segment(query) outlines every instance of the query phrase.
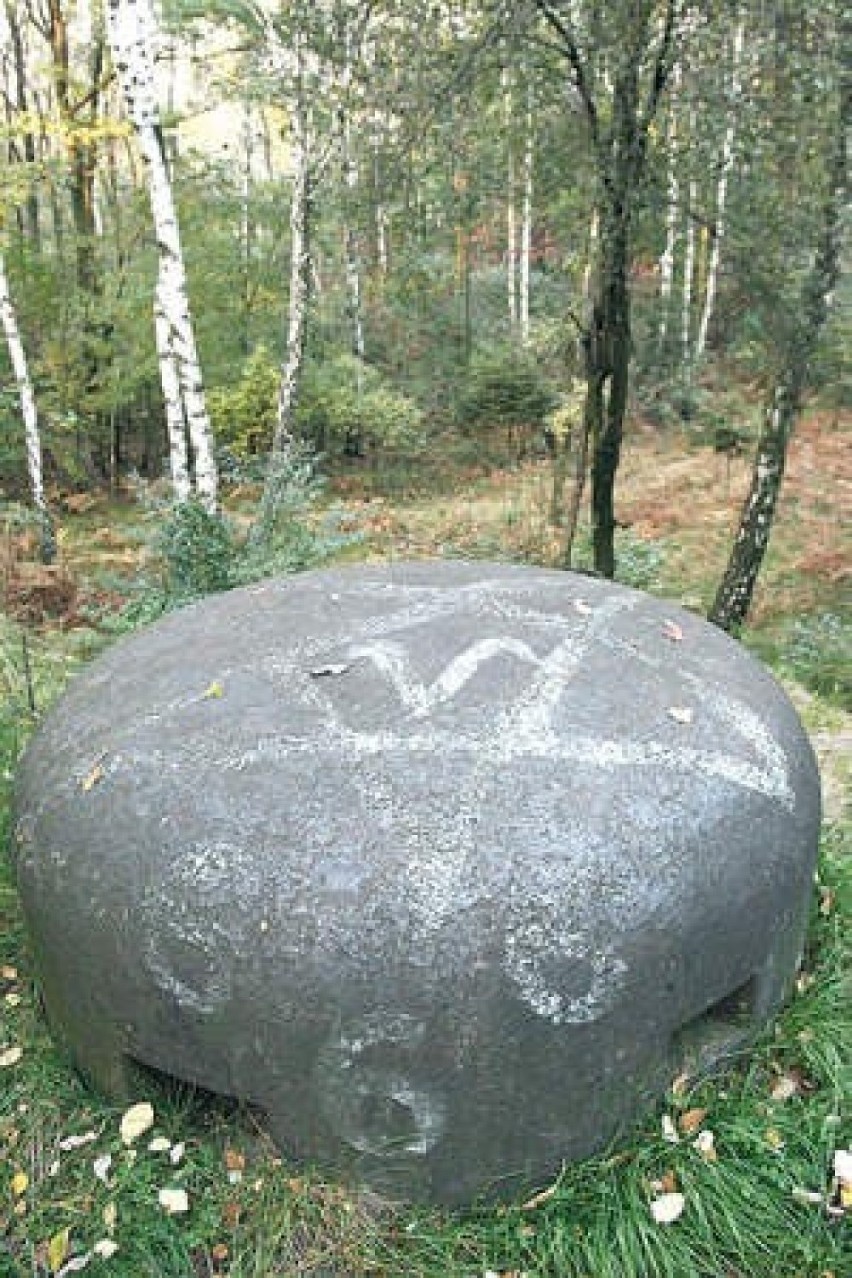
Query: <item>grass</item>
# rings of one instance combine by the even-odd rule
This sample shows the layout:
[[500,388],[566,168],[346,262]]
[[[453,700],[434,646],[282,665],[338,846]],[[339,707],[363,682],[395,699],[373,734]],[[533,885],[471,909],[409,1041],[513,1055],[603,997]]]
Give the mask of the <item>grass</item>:
[[[839,1215],[831,1165],[834,1149],[852,1144],[844,1116],[852,1035],[850,1024],[848,922],[852,898],[852,822],[841,798],[825,828],[807,952],[793,1000],[751,1053],[723,1076],[674,1090],[619,1148],[567,1170],[531,1202],[454,1214],[383,1206],[284,1163],[253,1114],[147,1076],[139,1078],[139,1097],[154,1104],[155,1125],[130,1147],[120,1137],[121,1110],[90,1092],[55,1049],[39,1010],[34,971],[9,865],[0,855],[0,1208],[0,1278],[46,1278],[88,1258],[86,1272],[132,1278],[282,1278],[289,1274],[321,1278],[482,1278],[485,1274],[556,1278],[842,1278],[851,1255],[849,1215]],[[843,643],[849,636],[837,566],[843,534],[824,506],[826,486],[842,465],[832,436],[819,453],[807,426],[791,462],[787,493],[751,636],[772,663],[813,688],[803,702],[806,723],[829,744],[849,732],[842,695],[824,680],[825,615],[838,617]],[[456,553],[551,562],[558,538],[544,521],[548,475],[543,463],[514,470],[447,472],[448,483],[387,501],[375,485],[342,485],[332,498],[359,540],[357,555]],[[688,453],[664,440],[639,438],[627,456],[621,508],[632,527],[621,536],[622,572],[635,583],[695,604],[707,601],[718,574],[746,476],[738,461],[708,489],[707,468],[722,465],[707,449]],[[140,522],[127,507],[116,520],[104,507],[65,523],[65,561],[82,582],[109,571],[110,591],[121,591],[139,569]],[[20,630],[0,618],[0,840],[7,845],[10,786],[15,759],[32,725]],[[45,709],[75,668],[107,641],[97,629],[47,627],[29,637],[32,690],[38,709]],[[654,1222],[649,1204],[664,1191],[684,1194],[684,1214],[669,1226]],[[190,1210],[169,1216],[157,1197],[163,1188],[186,1190]],[[699,1131],[712,1132],[714,1157],[694,1144]],[[105,1241],[118,1245],[109,1259],[92,1254]],[[849,771],[829,747],[825,766]],[[797,647],[784,636],[805,624]],[[147,1148],[158,1135],[168,1147]]]

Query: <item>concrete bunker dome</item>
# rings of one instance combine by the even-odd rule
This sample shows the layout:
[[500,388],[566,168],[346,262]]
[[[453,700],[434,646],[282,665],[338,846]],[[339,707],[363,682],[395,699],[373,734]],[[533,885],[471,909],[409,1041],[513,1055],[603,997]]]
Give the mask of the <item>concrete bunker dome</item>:
[[785,693],[736,643],[698,618],[624,587],[557,571],[447,561],[305,573],[207,599],[122,641],[78,677],[42,726],[20,766],[15,803],[16,868],[51,1026],[96,1085],[120,1095],[133,1061],[259,1106],[282,1150],[393,1197],[459,1205],[481,1195],[505,1197],[604,1145],[686,1066],[702,1066],[743,1045],[780,1002],[801,953],[820,822],[819,780],[811,749]]

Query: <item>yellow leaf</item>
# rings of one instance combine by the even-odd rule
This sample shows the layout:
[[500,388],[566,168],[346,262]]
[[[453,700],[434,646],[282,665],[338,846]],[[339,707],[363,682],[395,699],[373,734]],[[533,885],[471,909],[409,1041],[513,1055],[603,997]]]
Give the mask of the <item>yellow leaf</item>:
[[15,981],[18,977],[18,973],[16,967],[5,965],[0,968],[0,978],[6,981]]
[[152,1105],[148,1102],[140,1102],[130,1107],[122,1117],[120,1125],[120,1134],[124,1145],[130,1145],[153,1125],[154,1119],[154,1113]]
[[110,1234],[114,1231],[117,1221],[117,1206],[114,1202],[110,1202],[104,1207],[102,1215],[104,1226]]
[[66,1228],[53,1235],[49,1242],[47,1252],[48,1263],[52,1272],[56,1273],[62,1266],[68,1254],[70,1235],[70,1231]]
[[777,1152],[784,1148],[784,1140],[779,1131],[774,1128],[768,1128],[764,1134],[764,1138],[766,1143],[773,1151]]
[[21,1197],[27,1190],[29,1183],[29,1178],[25,1172],[19,1170],[11,1177],[11,1186],[12,1192],[15,1197]]
[[202,695],[203,699],[216,699],[221,698],[224,694],[224,689],[222,684],[217,681],[213,681],[206,689]]
[[96,764],[81,783],[81,787],[84,793],[90,792],[104,776],[104,769],[100,764]]

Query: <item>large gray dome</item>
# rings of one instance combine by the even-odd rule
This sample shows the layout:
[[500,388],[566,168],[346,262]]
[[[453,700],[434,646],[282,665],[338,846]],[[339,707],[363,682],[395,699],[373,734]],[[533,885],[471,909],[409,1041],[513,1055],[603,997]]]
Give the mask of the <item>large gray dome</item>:
[[668,1083],[686,1059],[704,1065],[745,1040],[782,998],[802,945],[819,825],[819,783],[812,752],[785,694],[736,643],[695,617],[632,590],[572,574],[485,564],[439,562],[309,573],[206,599],[121,642],[74,680],[29,747],[18,774],[15,829],[18,875],[51,1023],[85,1071],[106,1090],[121,1091],[130,1059],[260,1106],[283,1149],[397,1197],[456,1203],[545,1180],[562,1162],[596,1150]]

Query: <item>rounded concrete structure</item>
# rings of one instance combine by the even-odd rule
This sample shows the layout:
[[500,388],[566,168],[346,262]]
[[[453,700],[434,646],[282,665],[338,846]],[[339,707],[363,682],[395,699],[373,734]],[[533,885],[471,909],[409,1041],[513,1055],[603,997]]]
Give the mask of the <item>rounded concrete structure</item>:
[[819,781],[812,752],[786,695],[737,644],[696,617],[610,582],[530,568],[442,562],[309,573],[206,599],[121,642],[75,679],[28,749],[17,778],[16,867],[50,1022],[84,1071],[107,1091],[121,1093],[134,1061],[261,1107],[282,1150],[390,1196],[453,1204],[516,1192],[605,1144],[684,1068],[703,1068],[744,1043],[782,998],[802,947],[819,827]]

